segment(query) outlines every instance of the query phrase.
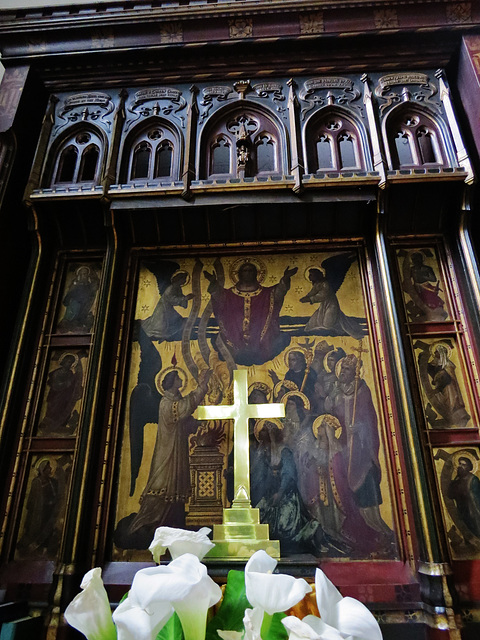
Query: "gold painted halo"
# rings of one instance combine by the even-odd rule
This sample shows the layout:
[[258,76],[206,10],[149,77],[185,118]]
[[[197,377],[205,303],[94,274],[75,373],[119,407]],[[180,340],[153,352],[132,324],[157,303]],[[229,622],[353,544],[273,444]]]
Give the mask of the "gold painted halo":
[[460,458],[466,458],[470,460],[473,466],[472,473],[475,474],[478,470],[480,461],[470,452],[463,450],[455,452],[452,456],[452,460],[455,473],[458,467],[458,463]]
[[262,429],[266,423],[271,423],[277,426],[278,429],[283,430],[284,426],[278,419],[274,418],[264,418],[256,420],[254,431],[255,438],[259,441],[259,434]]
[[266,383],[259,381],[252,383],[248,388],[248,395],[250,396],[251,393],[255,390],[257,390],[265,394],[267,400],[270,398],[272,391],[271,387]]
[[251,263],[256,267],[257,271],[257,281],[261,284],[265,280],[267,273],[267,268],[264,261],[256,257],[244,257],[236,260],[232,263],[229,269],[229,275],[231,280],[235,285],[238,281],[238,272],[241,266],[246,263]]
[[298,387],[296,383],[292,381],[288,380],[282,380],[284,381],[280,381],[275,385],[274,390],[274,397],[278,397],[279,394],[282,387],[285,388],[289,389],[291,391],[298,391]]
[[185,371],[181,368],[176,366],[170,366],[165,369],[160,371],[155,378],[156,387],[161,394],[164,395],[165,391],[163,387],[163,382],[166,375],[170,372],[175,370],[179,375],[182,381],[182,385],[178,391],[182,391],[185,389],[187,382],[187,375]]
[[191,279],[190,273],[188,271],[181,269],[179,269],[173,273],[170,279],[170,282],[172,282],[173,278],[178,275],[180,274],[184,274],[188,277],[187,278],[184,284],[181,285],[182,287],[187,285],[190,283]]
[[323,424],[324,420],[326,420],[331,423],[334,423],[330,426],[334,426],[335,434],[335,438],[338,439],[340,438],[342,431],[342,426],[340,422],[337,417],[330,414],[322,414],[321,416],[317,417],[314,421],[312,425],[312,430],[314,435],[318,440],[318,433]]
[[431,344],[429,348],[431,358],[435,357],[435,351],[438,346],[444,346],[447,351],[447,358],[451,358],[450,357],[452,350],[451,346],[446,343],[442,341],[438,341]]
[[328,373],[332,373],[335,372],[331,370],[328,365],[328,356],[333,353],[336,352],[336,348],[333,348],[326,353],[323,359],[323,364],[324,370]]
[[310,265],[305,269],[304,274],[304,279],[308,281],[311,285],[311,282],[309,278],[309,273],[311,269],[317,270],[321,272],[325,278],[325,270],[322,268],[315,265]]
[[67,356],[71,356],[75,359],[74,360],[73,364],[70,366],[75,367],[77,366],[79,361],[79,355],[71,352],[66,352],[61,355],[61,356],[58,361],[58,362],[60,366],[62,362]]
[[289,369],[288,358],[289,354],[293,351],[299,352],[303,353],[304,356],[307,361],[307,355],[308,351],[304,348],[299,346],[295,346],[288,348],[284,353],[284,360],[285,364]]
[[[341,365],[343,361],[347,356],[345,356],[342,358],[336,363],[335,368],[335,374],[337,378],[338,379],[341,367]],[[363,362],[361,362],[361,364],[359,374],[359,378],[362,379],[364,374],[364,369]]]
[[290,397],[296,396],[300,398],[302,400],[303,404],[305,410],[310,410],[310,402],[307,396],[303,393],[299,391],[291,391],[282,396],[281,401],[286,405],[287,402]]

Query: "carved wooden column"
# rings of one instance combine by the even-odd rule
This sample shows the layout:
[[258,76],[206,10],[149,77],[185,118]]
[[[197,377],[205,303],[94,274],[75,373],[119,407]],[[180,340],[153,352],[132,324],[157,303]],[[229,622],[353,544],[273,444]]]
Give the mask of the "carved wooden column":
[[298,115],[298,102],[295,90],[297,85],[292,78],[287,83],[289,87],[289,96],[288,100],[289,116],[291,135],[291,172],[295,180],[293,191],[298,194],[302,189],[302,176],[304,172],[304,163],[303,158]]
[[195,162],[196,140],[196,133],[198,114],[198,107],[196,97],[198,93],[198,89],[194,84],[190,88],[191,96],[187,116],[187,128],[185,140],[185,147],[184,162],[182,174],[183,187],[182,198],[189,199],[191,195],[190,188],[191,182],[195,177],[196,171]]

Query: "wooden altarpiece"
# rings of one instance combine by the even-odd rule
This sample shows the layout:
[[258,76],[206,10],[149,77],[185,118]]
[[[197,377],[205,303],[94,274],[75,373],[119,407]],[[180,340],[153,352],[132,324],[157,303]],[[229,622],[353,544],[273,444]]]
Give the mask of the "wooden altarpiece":
[[[319,565],[343,593],[364,601],[379,619],[386,640],[408,636],[435,640],[474,637],[480,609],[480,518],[476,512],[480,482],[478,339],[480,307],[471,250],[457,237],[466,215],[464,195],[474,176],[454,114],[446,73],[430,67],[399,72],[285,72],[286,64],[276,75],[249,62],[245,76],[216,73],[213,79],[185,71],[166,79],[159,73],[106,80],[105,74],[81,82],[51,79],[37,148],[25,195],[34,250],[14,348],[4,414],[13,426],[6,436],[8,477],[3,504],[1,580],[11,600],[27,599],[45,618],[50,638],[70,638],[61,616],[87,568],[100,565],[112,604],[119,603],[137,569],[152,562],[147,549],[156,525],[197,527],[219,523],[232,498],[232,428],[227,421],[200,422],[195,415],[196,406],[230,403],[234,369],[247,370],[250,403],[284,402],[286,418],[250,421],[251,500],[281,548],[280,570],[310,579]],[[207,562],[211,574],[221,582],[239,559]]]

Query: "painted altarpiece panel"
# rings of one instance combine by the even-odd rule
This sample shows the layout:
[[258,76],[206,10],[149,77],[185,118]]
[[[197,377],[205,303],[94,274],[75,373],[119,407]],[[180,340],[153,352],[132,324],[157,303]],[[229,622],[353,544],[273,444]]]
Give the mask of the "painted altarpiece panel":
[[28,559],[33,560],[47,559],[51,560],[56,558],[61,543],[69,492],[73,460],[73,453],[40,453],[31,455],[28,467],[28,475],[25,495],[17,540],[15,555],[16,560]]
[[54,331],[59,334],[83,334],[91,332],[95,317],[101,270],[102,265],[98,262],[73,262],[68,264],[65,275],[65,280],[60,298],[59,309]]
[[480,559],[480,454],[478,446],[467,445],[460,447],[440,447],[433,450],[438,485],[441,498],[443,518],[451,555],[454,560]]
[[203,255],[196,257],[145,257],[139,262],[124,424],[115,519],[113,559],[143,560],[157,525],[197,527],[221,521],[221,509],[232,500],[232,428],[230,422],[197,422],[194,411],[199,404],[231,403],[233,369],[247,368],[250,403],[283,401],[286,407],[285,419],[252,421],[250,427],[251,503],[260,509],[261,520],[270,524],[270,538],[280,539],[282,556],[304,555],[354,559],[399,559],[400,550],[395,528],[395,512],[383,407],[379,397],[378,374],[366,293],[363,254],[359,247],[351,246],[313,253],[254,253],[247,255]]

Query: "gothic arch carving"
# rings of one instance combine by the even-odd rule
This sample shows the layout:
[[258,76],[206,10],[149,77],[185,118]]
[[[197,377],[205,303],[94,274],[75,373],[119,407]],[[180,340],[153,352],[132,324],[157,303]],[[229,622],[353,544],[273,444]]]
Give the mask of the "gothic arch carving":
[[50,150],[49,158],[44,171],[43,181],[44,186],[53,187],[66,184],[89,185],[100,184],[104,171],[104,167],[107,154],[107,141],[104,132],[99,128],[90,124],[81,123],[70,128],[53,144]]
[[368,135],[363,124],[352,114],[337,106],[319,110],[313,114],[307,121],[303,130],[303,141],[307,172],[313,174],[319,171],[359,171],[372,170],[372,162]]
[[409,101],[392,109],[383,122],[383,132],[389,168],[394,170],[404,168],[429,168],[456,166],[450,135],[445,125],[441,119],[430,111]]
[[288,135],[283,125],[273,113],[263,107],[248,101],[243,100],[217,111],[206,124],[199,138],[197,150],[199,179],[214,178],[245,178],[275,175],[283,175],[288,172]]
[[132,130],[125,139],[121,155],[119,182],[125,184],[129,183],[155,181],[173,181],[179,179],[180,168],[183,155],[181,134],[174,125],[162,118],[154,116],[143,122]]

